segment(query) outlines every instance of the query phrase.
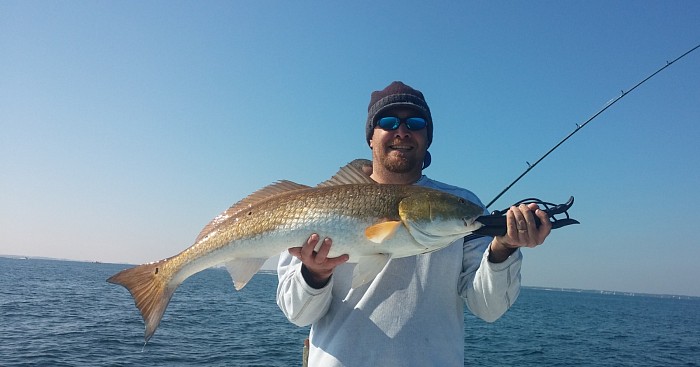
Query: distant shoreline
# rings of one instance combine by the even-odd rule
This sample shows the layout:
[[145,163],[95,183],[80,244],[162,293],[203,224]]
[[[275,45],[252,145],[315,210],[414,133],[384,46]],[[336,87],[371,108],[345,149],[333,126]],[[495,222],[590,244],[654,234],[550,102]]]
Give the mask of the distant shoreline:
[[[645,297],[671,299],[700,299],[700,296],[649,293],[622,291],[606,290],[597,290],[570,288],[537,286],[527,286],[523,285],[522,288],[545,291],[550,291],[576,293],[594,294],[637,297]],[[16,260],[35,260],[58,261],[65,261],[85,263],[107,264],[116,265],[139,265],[137,264],[121,263],[81,260],[56,258],[36,256],[8,255],[0,254],[0,258],[4,258]],[[268,269],[261,269],[258,274],[276,275],[276,271]],[[222,268],[211,268],[215,270],[226,270]]]
[[546,291],[566,292],[573,293],[595,294],[637,297],[665,298],[678,299],[700,299],[700,296],[679,295],[667,294],[642,293],[640,292],[616,291],[602,290],[591,290],[571,288],[550,287],[534,286],[521,286],[524,288]]

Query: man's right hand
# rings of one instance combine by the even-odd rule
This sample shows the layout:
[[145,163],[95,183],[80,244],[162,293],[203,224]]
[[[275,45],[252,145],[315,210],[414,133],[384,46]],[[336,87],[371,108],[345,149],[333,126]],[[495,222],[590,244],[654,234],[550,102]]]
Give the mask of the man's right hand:
[[318,251],[314,251],[320,239],[319,235],[314,233],[308,239],[302,247],[295,247],[288,250],[291,255],[301,260],[302,264],[302,274],[307,283],[310,286],[318,289],[324,287],[328,282],[332,274],[335,267],[348,261],[349,256],[345,254],[334,258],[327,257],[333,241],[329,238],[325,238]]

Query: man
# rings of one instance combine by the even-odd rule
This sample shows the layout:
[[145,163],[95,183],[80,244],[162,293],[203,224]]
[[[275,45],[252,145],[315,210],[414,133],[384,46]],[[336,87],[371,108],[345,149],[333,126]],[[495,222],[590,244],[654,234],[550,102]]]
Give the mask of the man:
[[[467,305],[471,312],[489,322],[495,321],[512,305],[519,293],[520,285],[521,247],[534,247],[542,243],[551,231],[551,225],[546,214],[532,204],[510,208],[507,214],[507,234],[499,238],[468,236],[439,251],[405,258],[392,259],[372,282],[355,289],[349,287],[354,265],[346,264],[348,255],[327,258],[333,240],[312,234],[302,247],[294,247],[281,256],[278,268],[279,283],[277,297],[278,304],[289,320],[300,326],[311,325],[309,366],[462,366],[464,362],[464,332],[463,305]],[[413,184],[439,189],[483,205],[479,199],[470,191],[431,180],[421,173],[430,163],[429,149],[433,135],[433,123],[430,111],[422,93],[400,82],[393,82],[383,90],[372,92],[366,126],[367,142],[372,150],[372,177],[378,184]],[[535,224],[536,215],[543,223],[538,229]],[[320,240],[322,244],[318,251],[313,251]]]

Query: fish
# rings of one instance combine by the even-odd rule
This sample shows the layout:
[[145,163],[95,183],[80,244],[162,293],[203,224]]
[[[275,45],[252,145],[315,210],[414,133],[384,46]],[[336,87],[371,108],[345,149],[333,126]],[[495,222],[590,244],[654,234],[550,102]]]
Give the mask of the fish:
[[483,226],[476,219],[485,213],[483,207],[464,198],[434,189],[413,185],[378,184],[369,177],[366,160],[356,160],[343,167],[330,179],[314,187],[282,180],[261,189],[233,205],[204,227],[192,245],[178,254],[165,259],[129,268],[110,277],[107,281],[125,287],[131,294],[145,324],[145,343],[153,336],[171,298],[180,284],[194,274],[208,268],[223,265],[230,273],[236,290],[241,290],[260,269],[268,258],[278,255],[289,248],[301,246],[312,233],[334,239],[329,256],[349,255],[348,263],[355,264],[352,277],[352,287],[357,288],[373,280],[391,259],[412,256],[439,250]]

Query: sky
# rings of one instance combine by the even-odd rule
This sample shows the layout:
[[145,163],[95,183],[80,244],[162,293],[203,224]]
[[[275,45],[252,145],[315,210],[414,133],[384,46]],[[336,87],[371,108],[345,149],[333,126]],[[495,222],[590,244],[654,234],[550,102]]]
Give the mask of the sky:
[[[472,190],[486,203],[554,145],[609,102],[659,68],[700,43],[700,1],[381,1],[332,2],[328,1],[11,1],[0,1],[0,254],[121,263],[143,263],[171,256],[190,246],[202,227],[223,210],[258,189],[281,178],[315,186],[354,158],[371,158],[363,133],[370,93],[398,79],[422,91],[432,111],[435,127],[431,166],[423,172],[434,179]],[[700,296],[700,241],[696,224],[700,191],[700,49],[681,59],[615,104],[568,140],[489,208],[500,209],[528,196],[559,203],[574,195],[576,200],[570,214],[582,224],[555,230],[542,246],[524,250],[523,285]]]

